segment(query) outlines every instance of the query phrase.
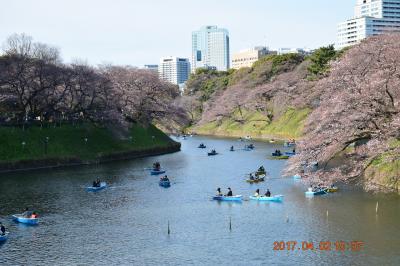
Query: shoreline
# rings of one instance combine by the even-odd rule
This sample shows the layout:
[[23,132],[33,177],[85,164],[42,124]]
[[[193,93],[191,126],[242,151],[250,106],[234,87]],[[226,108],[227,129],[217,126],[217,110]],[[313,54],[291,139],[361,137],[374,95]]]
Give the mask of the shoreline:
[[[253,136],[249,135],[247,135],[251,137],[251,139],[247,141],[254,140],[259,141],[270,142],[271,140],[275,141],[271,143],[283,143],[288,140],[289,139],[287,139],[280,137],[275,137],[271,135]],[[195,131],[194,130],[193,134],[200,136],[219,137],[224,138],[228,138],[237,139],[241,138],[246,141],[245,136],[237,134],[225,134],[221,133],[207,134],[199,133]],[[296,139],[295,137],[296,142],[297,141],[301,140],[300,138]]]
[[104,155],[92,160],[83,160],[79,158],[69,157],[71,158],[51,158],[35,160],[28,160],[12,162],[0,162],[0,173],[8,173],[35,170],[52,169],[56,168],[78,166],[100,164],[118,161],[130,160],[134,159],[154,156],[168,154],[172,153],[179,152],[181,148],[181,143],[173,141],[168,146],[162,147],[156,147],[139,150],[126,151],[122,152],[117,152],[113,154]]

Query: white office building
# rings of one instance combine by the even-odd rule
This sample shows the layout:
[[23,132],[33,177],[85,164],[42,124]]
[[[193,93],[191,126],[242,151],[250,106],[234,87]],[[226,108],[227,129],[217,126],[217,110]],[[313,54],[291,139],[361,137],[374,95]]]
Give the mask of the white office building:
[[193,71],[198,68],[215,68],[220,71],[225,71],[229,69],[230,65],[230,58],[229,35],[228,30],[220,28],[216,26],[203,26],[200,30],[192,32],[192,55],[191,66]]
[[160,79],[164,80],[169,82],[180,86],[188,80],[190,72],[190,64],[189,59],[185,58],[173,57],[164,57],[160,59],[160,63],[158,66],[158,70]]
[[356,44],[368,37],[391,32],[400,32],[400,0],[358,0],[355,9],[355,17],[339,24],[338,27],[338,39],[336,44],[336,48],[339,49]]

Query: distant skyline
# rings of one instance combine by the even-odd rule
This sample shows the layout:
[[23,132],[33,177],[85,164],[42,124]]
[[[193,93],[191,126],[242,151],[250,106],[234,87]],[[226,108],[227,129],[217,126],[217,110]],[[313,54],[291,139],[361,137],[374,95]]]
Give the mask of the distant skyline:
[[85,60],[90,64],[108,63],[141,67],[146,64],[157,64],[162,56],[191,57],[191,32],[205,25],[215,25],[229,30],[231,53],[258,45],[264,45],[274,49],[282,47],[301,47],[314,48],[335,43],[337,24],[353,16],[356,0],[301,0],[217,0],[190,1],[186,0],[148,0],[144,1],[132,0],[80,0],[14,0],[0,2],[2,13],[0,17],[0,43],[3,44],[7,37],[14,33],[25,33],[33,37],[35,41],[46,43],[58,47],[65,62],[78,58]]

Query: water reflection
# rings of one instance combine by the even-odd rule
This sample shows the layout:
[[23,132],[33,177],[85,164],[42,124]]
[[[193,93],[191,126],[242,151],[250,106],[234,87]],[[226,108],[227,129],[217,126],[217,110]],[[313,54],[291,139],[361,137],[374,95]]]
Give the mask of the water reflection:
[[[0,219],[11,230],[9,240],[1,245],[0,263],[7,265],[35,264],[58,265],[94,264],[99,265],[131,264],[140,265],[214,265],[218,264],[251,265],[267,264],[284,265],[329,264],[354,265],[397,265],[400,259],[398,250],[400,235],[400,202],[398,196],[372,195],[351,187],[342,187],[338,193],[307,199],[304,195],[305,187],[291,178],[283,179],[281,174],[285,161],[269,161],[267,155],[277,148],[284,150],[277,144],[255,142],[256,149],[252,151],[237,150],[230,153],[229,146],[242,147],[244,143],[229,139],[195,137],[184,140],[181,152],[168,155],[99,165],[0,175]],[[366,248],[361,252],[313,251],[273,251],[274,241],[314,241],[339,241],[363,240]],[[41,214],[40,226],[31,227],[13,223],[10,218],[10,214],[19,213],[26,207],[36,210]],[[160,161],[173,183],[168,190],[158,186],[158,176],[150,176],[146,169],[155,161]],[[267,188],[274,194],[285,195],[283,203],[247,201],[247,197],[258,188],[264,192]],[[243,202],[219,202],[211,200],[217,187],[233,189],[233,193],[245,196]],[[245,174],[256,170],[262,164],[271,175],[271,179],[259,184],[248,184],[245,180]],[[95,193],[88,193],[84,190],[97,176],[109,183],[109,188]],[[222,154],[217,156],[207,157],[208,149],[197,149],[202,141]],[[374,208],[379,200],[379,211],[377,216]],[[166,234],[169,220],[171,235]]]

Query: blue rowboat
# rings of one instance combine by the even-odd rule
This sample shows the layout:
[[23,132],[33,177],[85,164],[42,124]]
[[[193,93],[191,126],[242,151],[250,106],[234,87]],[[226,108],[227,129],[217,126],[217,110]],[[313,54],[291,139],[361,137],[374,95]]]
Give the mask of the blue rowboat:
[[249,198],[250,200],[263,201],[281,202],[282,202],[283,198],[283,195],[275,195],[270,197],[262,196],[250,196]]
[[39,221],[39,219],[37,218],[28,218],[24,217],[20,214],[14,214],[16,215],[12,215],[14,221],[25,224],[33,225],[37,225]]
[[285,155],[292,156],[296,155],[296,153],[294,152],[285,152]]
[[163,170],[157,170],[153,169],[150,171],[151,175],[156,175],[163,174],[167,171]]
[[8,237],[9,232],[5,232],[5,234],[4,235],[0,234],[0,243],[5,241],[9,238]]
[[106,182],[101,182],[99,187],[95,187],[91,186],[86,188],[87,191],[94,192],[101,190],[106,188],[107,186]]
[[170,183],[170,181],[164,181],[166,180],[162,181],[159,181],[159,186],[166,188],[171,186]]
[[242,201],[242,195],[237,195],[235,196],[215,196],[214,195],[213,200],[222,201]]

